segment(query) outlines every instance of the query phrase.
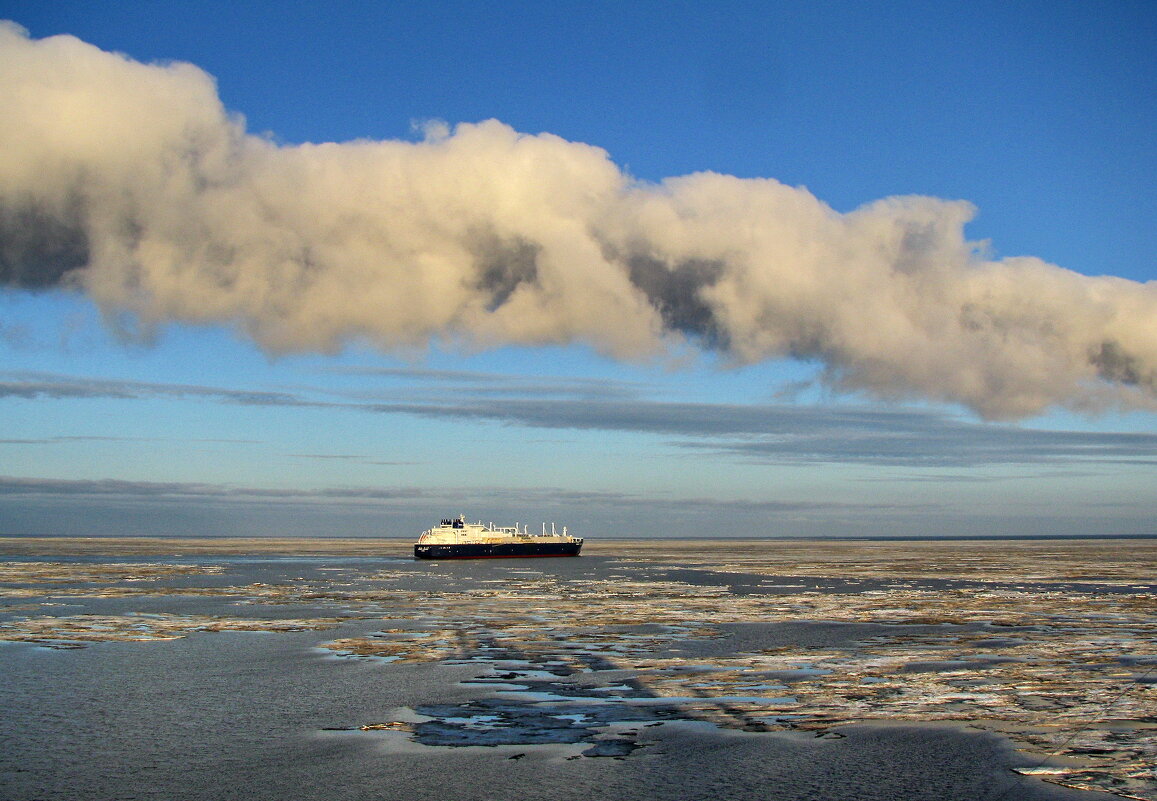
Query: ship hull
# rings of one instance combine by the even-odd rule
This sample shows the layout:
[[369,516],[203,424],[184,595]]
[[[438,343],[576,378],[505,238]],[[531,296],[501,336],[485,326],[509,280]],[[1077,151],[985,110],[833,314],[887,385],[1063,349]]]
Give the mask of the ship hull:
[[582,546],[581,542],[516,542],[512,543],[493,543],[415,544],[414,555],[416,559],[467,559],[578,556]]

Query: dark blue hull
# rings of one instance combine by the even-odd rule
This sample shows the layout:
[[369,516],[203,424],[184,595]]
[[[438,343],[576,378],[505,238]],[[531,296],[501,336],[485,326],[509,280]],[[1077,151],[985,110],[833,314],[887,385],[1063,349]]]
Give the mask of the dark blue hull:
[[416,559],[459,559],[578,556],[582,545],[582,541],[567,543],[550,542],[540,543],[457,544],[431,545],[415,544],[414,555]]

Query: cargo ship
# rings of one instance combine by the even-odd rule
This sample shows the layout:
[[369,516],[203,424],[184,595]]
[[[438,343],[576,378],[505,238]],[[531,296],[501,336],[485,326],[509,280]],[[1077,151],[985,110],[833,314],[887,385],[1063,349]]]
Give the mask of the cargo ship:
[[544,523],[541,532],[531,533],[526,526],[497,527],[492,524],[467,523],[464,514],[455,519],[443,519],[440,525],[423,531],[414,546],[414,556],[418,559],[446,559],[578,556],[584,539],[569,535],[565,526],[559,534],[552,523],[549,531]]

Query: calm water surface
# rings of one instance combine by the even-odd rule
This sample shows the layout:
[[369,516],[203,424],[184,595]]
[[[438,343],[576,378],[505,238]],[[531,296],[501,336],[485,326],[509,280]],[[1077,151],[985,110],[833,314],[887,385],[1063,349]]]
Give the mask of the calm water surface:
[[[747,546],[603,546],[577,559],[418,563],[397,552],[372,555],[72,553],[61,543],[11,548],[0,587],[0,799],[415,799],[900,799],[977,800],[1105,798],[1011,772],[1042,761],[996,731],[971,727],[950,705],[980,704],[991,676],[1012,676],[1055,644],[1044,626],[1026,625],[1000,604],[1003,597],[1073,596],[1110,605],[1139,643],[1119,642],[1116,669],[1140,681],[1152,656],[1139,644],[1155,587],[1119,567],[1028,575],[1022,552],[978,566],[951,550],[935,571],[904,567],[911,548],[894,542],[891,553],[824,552],[823,562]],[[958,699],[929,695],[924,708],[894,707],[880,685],[938,693],[949,679]],[[904,672],[932,649],[957,671]],[[963,615],[961,597],[992,593],[992,606]],[[1005,716],[1020,726],[1028,713],[1018,707]],[[898,603],[921,614],[894,614]],[[1138,606],[1129,618],[1122,597]],[[875,597],[888,603],[860,608]]]

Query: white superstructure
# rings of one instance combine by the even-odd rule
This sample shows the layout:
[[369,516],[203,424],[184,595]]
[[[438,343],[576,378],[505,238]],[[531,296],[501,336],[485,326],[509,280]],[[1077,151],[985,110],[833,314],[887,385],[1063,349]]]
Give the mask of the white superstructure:
[[487,544],[520,543],[572,543],[581,541],[567,533],[567,527],[563,527],[561,533],[556,530],[555,524],[551,522],[549,532],[544,522],[541,532],[530,532],[527,526],[496,526],[492,523],[467,523],[464,515],[460,515],[457,519],[443,519],[440,525],[424,531],[416,542],[421,545]]

